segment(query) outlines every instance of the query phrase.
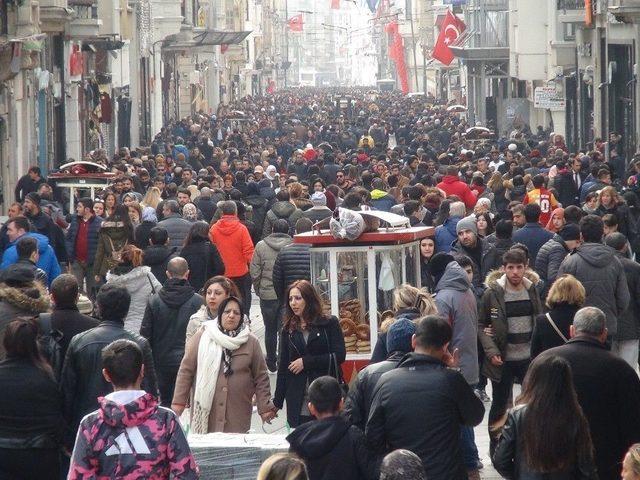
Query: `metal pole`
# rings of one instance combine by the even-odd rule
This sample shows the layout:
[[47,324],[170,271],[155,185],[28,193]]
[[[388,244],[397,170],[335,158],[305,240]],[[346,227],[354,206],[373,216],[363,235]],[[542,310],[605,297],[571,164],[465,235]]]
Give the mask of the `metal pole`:
[[284,83],[285,89],[288,85],[289,58],[289,29],[288,4],[288,0],[285,0],[285,19],[284,23],[285,33],[285,69]]
[[[413,12],[408,12],[409,14],[410,23],[412,40],[413,66],[413,74],[415,81],[416,91],[419,91],[419,86],[417,74],[418,70],[416,50],[416,41],[414,29]],[[426,94],[426,90],[424,93]]]

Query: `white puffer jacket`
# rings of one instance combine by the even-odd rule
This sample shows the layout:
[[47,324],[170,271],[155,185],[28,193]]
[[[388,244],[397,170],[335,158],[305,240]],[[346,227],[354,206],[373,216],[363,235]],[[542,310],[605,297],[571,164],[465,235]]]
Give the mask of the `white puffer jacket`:
[[108,284],[121,286],[125,287],[131,296],[131,302],[127,316],[124,325],[125,329],[137,333],[139,333],[147,302],[154,292],[158,292],[162,286],[153,274],[149,266],[140,266],[133,269],[126,274],[118,275],[108,272],[106,278]]

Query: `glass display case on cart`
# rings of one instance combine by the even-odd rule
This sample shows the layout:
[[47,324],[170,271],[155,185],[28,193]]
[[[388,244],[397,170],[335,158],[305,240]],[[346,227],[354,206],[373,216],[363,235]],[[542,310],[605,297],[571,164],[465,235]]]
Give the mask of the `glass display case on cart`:
[[347,350],[347,368],[354,369],[350,362],[367,363],[377,340],[381,321],[392,313],[393,305],[393,289],[404,283],[421,287],[419,242],[422,238],[433,236],[433,227],[416,227],[377,231],[363,234],[355,241],[337,240],[327,232],[310,232],[293,237],[296,243],[310,243],[311,280],[320,293],[325,313],[335,315],[340,321]]

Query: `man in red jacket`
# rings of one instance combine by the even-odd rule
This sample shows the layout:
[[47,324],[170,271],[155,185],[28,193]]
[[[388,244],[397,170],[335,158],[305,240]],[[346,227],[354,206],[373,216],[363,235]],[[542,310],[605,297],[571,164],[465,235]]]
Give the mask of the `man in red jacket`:
[[457,166],[449,165],[446,170],[446,174],[441,182],[436,186],[446,193],[447,197],[454,195],[458,196],[465,204],[467,210],[472,210],[476,203],[476,197],[470,189],[468,185],[460,180],[458,174],[459,172]]
[[233,201],[224,201],[221,206],[222,218],[212,226],[209,232],[209,239],[217,247],[225,266],[225,275],[236,283],[242,295],[243,308],[249,313],[251,302],[251,278],[249,272],[249,267],[254,251],[254,246],[246,226],[241,223],[237,215],[237,204]]

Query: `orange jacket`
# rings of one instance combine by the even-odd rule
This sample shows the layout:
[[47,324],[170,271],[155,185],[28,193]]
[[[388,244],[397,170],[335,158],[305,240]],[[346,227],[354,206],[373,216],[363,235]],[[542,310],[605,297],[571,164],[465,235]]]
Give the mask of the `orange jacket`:
[[209,238],[213,244],[215,244],[222,258],[225,268],[225,276],[233,278],[240,277],[250,272],[248,266],[252,258],[254,251],[254,246],[249,233],[247,227],[240,222],[237,216],[231,215],[223,215],[220,220],[211,227],[209,233]]

